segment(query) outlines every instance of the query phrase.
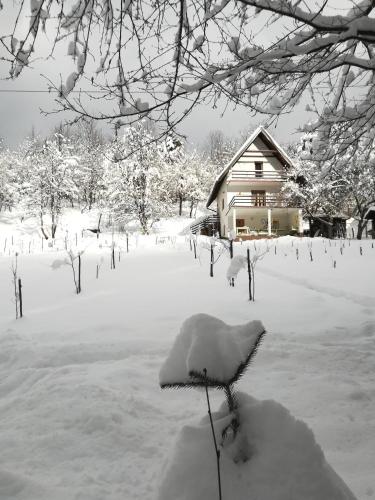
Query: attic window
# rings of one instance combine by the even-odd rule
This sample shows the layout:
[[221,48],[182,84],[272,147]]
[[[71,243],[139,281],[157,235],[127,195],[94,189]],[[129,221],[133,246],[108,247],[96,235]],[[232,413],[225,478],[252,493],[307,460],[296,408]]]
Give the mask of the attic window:
[[255,176],[256,178],[260,178],[263,177],[263,163],[261,162],[255,162]]

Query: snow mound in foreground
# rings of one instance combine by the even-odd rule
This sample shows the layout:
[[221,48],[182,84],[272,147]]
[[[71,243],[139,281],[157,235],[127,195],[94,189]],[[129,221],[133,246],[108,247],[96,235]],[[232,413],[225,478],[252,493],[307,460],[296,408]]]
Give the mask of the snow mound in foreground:
[[233,378],[241,364],[245,362],[249,352],[255,347],[260,335],[265,331],[264,327],[260,321],[252,321],[243,325],[231,326],[212,316],[205,314],[196,314],[185,320],[167,359],[161,369],[159,380],[161,386],[177,384],[188,384],[193,382],[189,374],[191,371],[202,373],[206,368],[208,377],[224,383]]
[[[223,500],[356,500],[347,486],[326,461],[323,452],[315,440],[313,433],[304,422],[297,420],[280,404],[271,400],[261,402],[243,393],[237,395],[240,416],[241,428],[234,441],[221,447],[221,471]],[[198,425],[184,427],[180,433],[159,490],[159,500],[218,500],[218,490],[215,454],[209,419],[207,415]],[[213,415],[215,431],[218,442],[222,441],[221,432],[228,424],[228,414],[225,402],[218,412]],[[234,457],[239,455],[241,448],[250,459],[246,461],[241,460],[235,461]]]

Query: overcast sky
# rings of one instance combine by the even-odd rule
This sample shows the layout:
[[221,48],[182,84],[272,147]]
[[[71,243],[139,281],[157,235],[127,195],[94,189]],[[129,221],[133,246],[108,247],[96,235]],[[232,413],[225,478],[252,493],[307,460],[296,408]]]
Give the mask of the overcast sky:
[[[31,133],[32,126],[40,135],[45,135],[56,125],[70,117],[61,113],[46,116],[41,113],[41,109],[50,113],[55,109],[54,94],[31,92],[15,92],[19,91],[34,91],[47,90],[48,84],[41,74],[47,75],[55,83],[59,83],[61,74],[65,77],[72,69],[72,62],[70,57],[66,56],[67,49],[66,45],[59,47],[55,55],[55,59],[45,61],[43,57],[34,63],[32,68],[26,68],[20,77],[14,81],[0,79],[0,135],[8,146],[14,147]],[[233,105],[229,104],[224,115],[221,114],[225,106],[223,102],[216,110],[208,105],[200,105],[180,128],[181,132],[187,135],[189,141],[197,146],[203,142],[208,133],[212,130],[221,129],[226,135],[234,136],[244,129],[257,125],[265,120],[264,116],[252,118],[247,110],[243,108],[234,109]],[[304,111],[304,102],[293,113],[279,120],[277,124],[270,129],[271,133],[281,142],[290,142],[296,140],[298,136],[296,132],[299,126],[311,118]],[[10,32],[10,12],[5,9],[0,14],[0,33]],[[36,54],[47,55],[46,48],[49,42],[45,39],[44,46],[37,47]],[[0,62],[0,78],[6,78],[7,74],[5,64]],[[342,6],[342,0],[330,0],[336,4]],[[106,133],[111,134],[111,128],[103,127]]]

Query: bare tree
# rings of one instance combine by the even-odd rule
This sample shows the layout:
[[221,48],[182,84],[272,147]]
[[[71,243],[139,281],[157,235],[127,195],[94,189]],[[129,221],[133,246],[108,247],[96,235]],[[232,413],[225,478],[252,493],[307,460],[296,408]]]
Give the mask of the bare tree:
[[[311,94],[311,107],[318,113],[315,122],[305,127],[318,131],[317,142],[324,145],[329,137],[342,145],[334,154],[339,154],[350,145],[355,145],[361,136],[366,135],[369,145],[373,141],[375,126],[375,29],[373,0],[360,0],[347,9],[333,10],[331,0],[319,0],[313,3],[296,0],[88,0],[35,0],[28,11],[28,2],[21,1],[8,34],[0,36],[1,59],[9,64],[11,77],[17,77],[25,67],[30,65],[38,50],[37,41],[46,29],[53,51],[56,45],[68,42],[68,54],[75,60],[76,68],[63,83],[50,82],[50,87],[58,92],[59,109],[74,111],[77,115],[120,124],[133,121],[148,115],[156,122],[163,122],[168,128],[175,127],[196,105],[205,101],[215,106],[221,97],[256,112],[278,116],[291,110],[306,92]],[[315,147],[316,154],[331,155],[322,147]],[[31,18],[26,29],[20,20],[26,16]],[[114,102],[110,112],[101,103]],[[4,13],[13,14],[12,6],[5,6]],[[71,93],[83,88],[85,92]]]

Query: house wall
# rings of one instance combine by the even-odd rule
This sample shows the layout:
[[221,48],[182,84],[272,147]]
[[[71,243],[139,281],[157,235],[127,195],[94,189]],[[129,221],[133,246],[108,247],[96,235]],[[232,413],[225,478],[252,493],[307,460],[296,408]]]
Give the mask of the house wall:
[[[231,228],[228,228],[227,217],[226,213],[228,209],[227,191],[227,187],[226,182],[223,182],[217,197],[217,210],[220,217],[220,233],[222,237],[228,237],[228,232]],[[223,207],[224,204],[224,209]]]
[[[279,193],[283,182],[264,179],[259,178],[255,180],[248,180],[240,183],[232,181],[228,183],[231,177],[233,171],[255,172],[255,162],[262,162],[264,175],[268,172],[275,172],[281,175],[284,171],[283,165],[278,158],[262,151],[269,149],[258,136],[233,166],[228,173],[220,189],[220,197],[226,196],[225,205],[229,204],[233,196],[238,195],[251,195],[251,190],[264,190],[268,193]],[[247,156],[247,152],[253,155],[251,157]]]

